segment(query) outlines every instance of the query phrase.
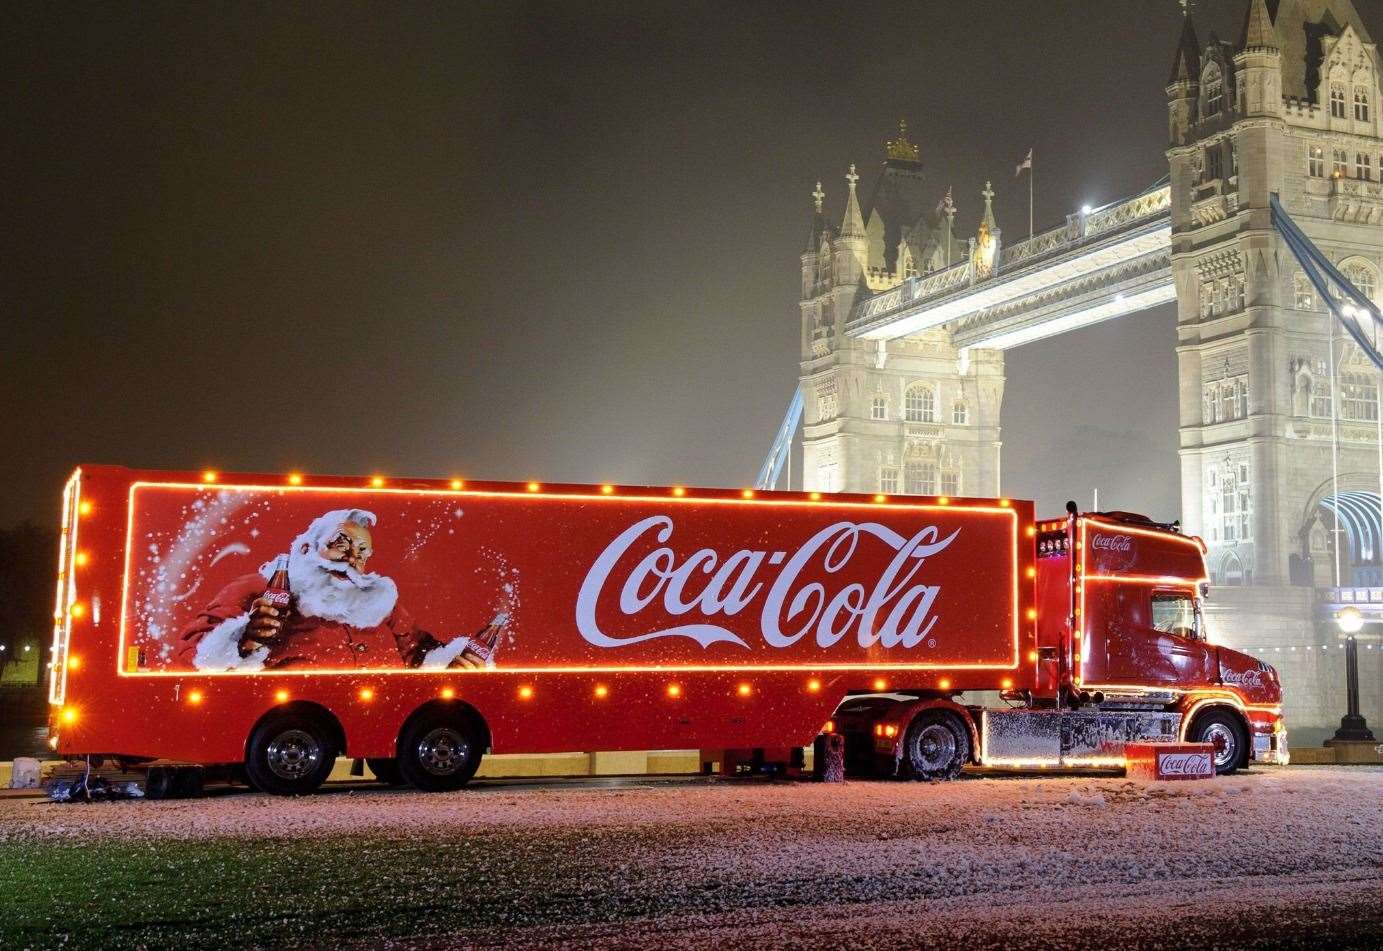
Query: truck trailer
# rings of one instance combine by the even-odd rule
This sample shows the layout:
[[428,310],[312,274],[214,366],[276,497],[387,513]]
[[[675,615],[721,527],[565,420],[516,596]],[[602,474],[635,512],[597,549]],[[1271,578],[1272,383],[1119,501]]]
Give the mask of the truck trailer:
[[50,677],[51,747],[63,757],[225,768],[270,794],[310,793],[326,779],[337,756],[366,760],[379,780],[445,791],[468,783],[485,754],[694,748],[727,771],[747,763],[783,763],[819,737],[842,736],[851,771],[947,780],[969,765],[1022,768],[1120,767],[1129,743],[1212,743],[1217,773],[1288,759],[1279,677],[1271,666],[1209,641],[1201,617],[1208,580],[1201,541],[1132,513],[1078,513],[1036,522],[1032,503],[1022,500],[623,486],[151,471],[83,465],[65,485]]

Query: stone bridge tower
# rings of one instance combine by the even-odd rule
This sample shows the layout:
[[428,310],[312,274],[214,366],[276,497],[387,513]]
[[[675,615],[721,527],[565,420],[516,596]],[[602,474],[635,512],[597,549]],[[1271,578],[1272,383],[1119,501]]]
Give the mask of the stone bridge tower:
[[[1332,319],[1270,223],[1269,197],[1276,192],[1290,214],[1355,284],[1377,299],[1383,256],[1383,135],[1377,50],[1351,0],[1250,0],[1238,42],[1224,42],[1212,34],[1202,48],[1190,18],[1186,18],[1169,85],[1173,266],[1179,304],[1180,448],[1185,529],[1207,540],[1213,589],[1211,603],[1220,639],[1275,663],[1293,689],[1292,726],[1333,727],[1343,706],[1339,641],[1332,624],[1320,622],[1315,589],[1334,585],[1334,522],[1322,523],[1333,496],[1332,432],[1338,432],[1340,488],[1379,491],[1378,374],[1347,346],[1330,347]],[[1376,682],[1364,690],[1378,708]]]
[[[850,338],[843,332],[857,301],[911,279],[966,261],[976,242],[958,240],[954,234],[955,206],[948,191],[939,201],[927,194],[919,149],[900,124],[899,136],[886,144],[886,156],[867,204],[861,205],[854,165],[848,174],[845,210],[838,229],[827,223],[820,183],[814,193],[815,219],[801,261],[801,385],[804,404],[802,487],[810,490],[865,493],[990,496],[999,494],[1000,412],[1004,381],[1002,352],[986,350],[958,351],[945,327],[886,343]],[[992,191],[987,188],[980,237],[989,253],[996,253],[1000,234],[991,209]]]

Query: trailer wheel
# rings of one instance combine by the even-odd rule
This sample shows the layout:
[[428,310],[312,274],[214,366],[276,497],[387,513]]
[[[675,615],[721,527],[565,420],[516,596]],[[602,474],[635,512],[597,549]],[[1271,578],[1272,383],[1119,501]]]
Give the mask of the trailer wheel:
[[404,781],[400,769],[398,760],[390,758],[367,758],[366,763],[377,781],[385,785],[392,786],[402,785]]
[[425,791],[451,791],[461,788],[473,777],[479,766],[483,750],[481,732],[471,718],[446,708],[421,711],[405,728],[399,739],[398,768],[402,779],[417,789]]
[[1188,737],[1194,742],[1213,744],[1215,750],[1213,757],[1216,775],[1231,775],[1245,763],[1247,754],[1247,741],[1244,728],[1235,715],[1223,710],[1211,710],[1197,717]]
[[262,792],[278,795],[304,795],[315,791],[329,776],[338,753],[336,740],[328,727],[318,719],[297,713],[290,713],[270,718],[259,724],[250,736],[244,770],[251,785]]
[[955,714],[946,710],[925,710],[914,717],[905,734],[901,763],[904,775],[915,780],[951,780],[959,774],[970,757],[970,742],[968,730]]

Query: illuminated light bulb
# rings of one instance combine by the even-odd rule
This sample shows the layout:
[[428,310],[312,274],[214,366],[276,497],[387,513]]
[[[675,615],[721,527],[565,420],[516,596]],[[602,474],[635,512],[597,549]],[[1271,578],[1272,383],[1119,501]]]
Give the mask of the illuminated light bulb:
[[606,495],[614,494],[614,486],[609,484],[601,485],[601,492]]
[[821,688],[821,682],[817,679],[813,678],[808,681],[806,687],[809,692],[819,692]]
[[667,695],[671,698],[675,699],[680,697],[682,693],[681,687],[677,684],[669,684],[666,689]]
[[810,499],[814,501],[819,501],[822,497],[822,493],[813,491],[815,492],[810,493]]
[[440,697],[445,700],[452,700],[455,696],[455,692],[454,688],[449,686],[441,688]]
[[527,491],[532,492],[539,492],[541,489],[541,485],[536,482],[529,482],[526,487]]
[[873,688],[877,691],[884,691],[887,687],[887,681],[882,678],[876,678],[873,683]]
[[884,727],[884,736],[891,738],[897,735],[897,731],[896,726],[890,724]]
[[1001,688],[1004,690],[1010,690],[1013,686],[1013,682],[1011,678],[1004,678],[1001,682]]
[[746,683],[743,683],[737,686],[737,694],[742,697],[749,697],[752,693],[752,688],[750,684]]
[[201,703],[204,698],[202,692],[198,690],[193,690],[188,692],[187,697],[187,701],[191,704],[196,705]]
[[1030,579],[1035,577],[1037,573],[1036,568],[1031,566],[1026,569],[1026,577]]
[[745,499],[751,499],[755,497],[755,492],[751,489],[744,489],[741,493],[741,497]]
[[373,689],[368,687],[363,687],[358,692],[359,699],[363,702],[369,702],[373,700],[375,695]]
[[1027,612],[1027,619],[1033,621],[1037,620],[1038,615],[1038,611],[1034,608],[1030,608]]
[[1082,631],[1078,629],[1073,631],[1073,639],[1078,640],[1082,639]]
[[67,660],[65,665],[67,670],[71,671],[80,668],[80,659],[76,656],[70,656]]
[[876,736],[883,736],[883,724],[875,724],[874,732]]
[[385,482],[384,478],[379,476],[375,476],[370,479],[370,486],[374,488],[379,488],[384,486]]
[[74,556],[74,564],[79,567],[85,567],[89,562],[89,556],[87,552],[81,551]]
[[1011,500],[1005,498],[1000,500],[1000,507],[1010,507],[1012,503],[1011,504]]
[[938,685],[939,689],[944,690],[949,690],[951,686],[951,681],[947,678],[943,678],[939,680]]
[[873,500],[877,503],[885,503],[887,500],[886,496],[880,494],[876,494]]
[[835,724],[833,720],[828,720],[825,724],[822,731],[824,733],[833,733],[835,729]]
[[281,704],[287,702],[289,698],[289,694],[287,690],[281,689],[276,691],[275,696],[276,702]]
[[1027,537],[1034,537],[1036,534],[1036,530],[1034,526],[1027,526],[1025,533]]
[[89,501],[82,501],[78,508],[80,515],[85,516],[89,516],[93,510],[93,504]]
[[949,505],[950,500],[947,496],[939,497],[938,501],[940,505]]
[[520,687],[518,691],[518,695],[521,700],[530,700],[534,695],[533,687],[525,685]]
[[62,709],[61,717],[64,723],[70,724],[75,723],[78,717],[76,709],[72,707],[66,707]]
[[69,611],[70,615],[74,618],[79,618],[83,616],[85,612],[85,608],[83,604],[79,603],[75,603],[70,606]]
[[607,686],[602,684],[597,684],[594,688],[594,696],[598,699],[603,699],[607,697],[609,693],[609,690]]
[[1032,650],[1028,652],[1027,658],[1029,661],[1034,663],[1038,661],[1039,657],[1039,652],[1035,650]]
[[1082,206],[1081,210],[1081,214],[1087,216],[1091,214],[1093,210],[1092,206],[1087,204]]
[[677,497],[682,497],[686,495],[686,488],[679,486],[672,488],[672,494]]
[[202,474],[202,481],[208,483],[212,483],[216,482],[220,475],[214,470],[205,470]]
[[450,488],[454,491],[458,491],[464,488],[464,481],[460,479],[452,479],[450,482]]
[[290,485],[298,486],[303,484],[303,476],[298,473],[291,473],[287,476],[287,480]]

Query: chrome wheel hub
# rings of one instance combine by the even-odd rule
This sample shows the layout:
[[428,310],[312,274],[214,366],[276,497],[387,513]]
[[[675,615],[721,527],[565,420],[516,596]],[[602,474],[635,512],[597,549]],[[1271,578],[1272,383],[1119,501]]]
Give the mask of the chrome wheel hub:
[[302,779],[315,771],[321,759],[322,754],[320,744],[311,734],[301,730],[293,729],[278,735],[267,745],[266,756],[268,768],[279,778],[291,781]]
[[952,762],[956,751],[956,740],[950,730],[940,724],[932,724],[921,730],[914,742],[914,751],[913,762],[926,771],[942,770]]
[[463,768],[470,758],[469,743],[458,731],[450,727],[438,727],[424,735],[419,741],[416,748],[418,762],[429,773],[439,776],[452,776]]
[[1228,726],[1218,723],[1213,723],[1205,730],[1202,737],[1202,741],[1213,745],[1215,749],[1213,756],[1214,764],[1217,770],[1222,770],[1234,764],[1238,758],[1238,742],[1234,733]]

